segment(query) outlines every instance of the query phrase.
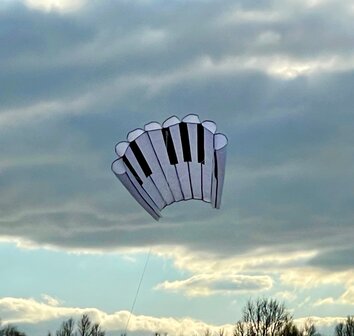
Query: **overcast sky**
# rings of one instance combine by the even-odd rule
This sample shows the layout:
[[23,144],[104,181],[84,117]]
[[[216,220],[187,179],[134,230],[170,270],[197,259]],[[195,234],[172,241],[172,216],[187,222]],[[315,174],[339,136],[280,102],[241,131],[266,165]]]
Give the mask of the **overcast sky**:
[[[354,6],[352,1],[322,0],[265,1],[241,0],[171,0],[106,1],[64,0],[0,0],[0,318],[34,334],[56,329],[62,320],[87,312],[108,331],[117,333],[124,328],[149,248],[151,256],[130,326],[131,331],[166,331],[178,334],[233,325],[240,317],[240,311],[248,298],[273,297],[284,302],[297,320],[312,316],[319,326],[331,325],[354,311],[354,131]],[[163,219],[157,223],[137,204],[111,172],[115,144],[125,138],[128,132],[153,120],[162,122],[171,115],[182,117],[190,113],[198,114],[201,120],[212,119],[229,139],[225,186],[221,210],[216,210],[202,202],[185,202],[173,205],[163,211]]]

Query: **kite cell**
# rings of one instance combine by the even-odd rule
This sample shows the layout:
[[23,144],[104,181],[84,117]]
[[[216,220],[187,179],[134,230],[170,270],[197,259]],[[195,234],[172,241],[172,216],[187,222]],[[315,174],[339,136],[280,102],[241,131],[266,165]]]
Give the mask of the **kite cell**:
[[212,121],[200,122],[199,117],[193,114],[189,114],[181,120],[174,116],[167,119],[162,125],[156,122],[152,122],[145,125],[144,129],[136,129],[127,134],[127,141],[120,142],[116,145],[115,150],[118,157],[112,164],[112,170],[116,176],[140,205],[157,221],[161,216],[161,210],[172,203],[192,199],[202,200],[209,203],[215,208],[220,208],[225,171],[227,139],[225,135],[216,132],[216,124]]

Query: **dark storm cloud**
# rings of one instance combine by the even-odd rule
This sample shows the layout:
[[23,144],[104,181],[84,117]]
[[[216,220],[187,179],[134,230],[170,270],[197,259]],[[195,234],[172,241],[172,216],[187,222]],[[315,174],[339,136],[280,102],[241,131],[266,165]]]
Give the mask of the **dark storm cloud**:
[[[1,130],[0,187],[1,235],[26,239],[39,243],[75,248],[108,248],[162,244],[176,244],[226,255],[248,251],[260,246],[288,250],[322,248],[334,242],[347,248],[353,235],[354,174],[353,135],[353,100],[354,72],[336,63],[326,72],[317,71],[290,79],[270,76],[267,65],[249,69],[241,64],[239,70],[198,69],[204,56],[216,64],[230,57],[240,59],[270,57],[289,57],[301,61],[315,61],[332,55],[350,62],[353,35],[351,15],[341,4],[337,9],[343,14],[339,26],[331,3],[315,8],[300,6],[292,17],[292,4],[273,2],[266,7],[258,2],[223,2],[185,2],[153,3],[108,2],[104,4],[95,3],[71,14],[47,13],[28,9],[23,5],[10,6],[0,12],[0,57],[0,124]],[[226,181],[222,211],[214,211],[206,204],[182,203],[167,209],[165,219],[156,225],[115,179],[109,168],[115,143],[123,139],[127,132],[151,120],[162,121],[173,113],[183,117],[186,113],[198,113],[202,119],[213,119],[230,140]],[[12,120],[10,128],[1,125],[1,114]],[[58,102],[53,112],[41,102]],[[75,105],[76,99],[85,103]]]
[[[43,99],[52,99],[64,93],[69,94],[73,86],[80,87],[85,81],[79,66],[69,65],[51,64],[57,57],[80,47],[93,38],[94,31],[87,25],[79,23],[73,18],[63,16],[56,13],[45,13],[38,11],[29,10],[23,5],[17,3],[0,11],[0,57],[1,61],[0,70],[0,99],[2,103],[2,109],[13,106],[23,105]],[[65,89],[70,82],[70,87]],[[80,80],[76,79],[81,76]]]
[[349,269],[354,269],[354,259],[353,261],[354,250],[352,246],[345,248],[338,246],[338,248],[333,250],[327,251],[312,259],[310,262],[311,265],[325,269],[334,271],[335,270],[339,271]]
[[[76,94],[93,91],[100,86],[124,75],[154,75],[167,73],[198,61],[200,57],[207,56],[216,61],[229,57],[241,56],[248,57],[283,55],[305,60],[330,55],[336,56],[337,51],[343,54],[354,51],[347,46],[353,45],[353,35],[351,27],[351,15],[343,5],[336,5],[335,15],[331,4],[323,7],[308,8],[301,6],[287,6],[282,2],[269,2],[267,7],[261,4],[225,1],[204,3],[198,2],[185,4],[180,2],[135,4],[122,1],[119,2],[92,3],[81,11],[70,15],[29,10],[19,4],[7,8],[0,13],[1,49],[0,81],[1,85],[0,96],[3,106],[23,105],[27,103],[44,99],[66,98]],[[279,43],[264,43],[262,36],[267,33],[274,34],[279,38]],[[234,19],[228,19],[234,11],[236,14]],[[341,24],[336,20],[341,12]],[[269,15],[275,19],[266,19]]]

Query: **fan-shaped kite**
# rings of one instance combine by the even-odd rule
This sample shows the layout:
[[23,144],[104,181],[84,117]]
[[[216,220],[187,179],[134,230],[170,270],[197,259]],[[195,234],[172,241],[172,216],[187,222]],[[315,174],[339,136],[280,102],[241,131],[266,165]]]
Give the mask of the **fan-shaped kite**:
[[112,164],[112,170],[116,176],[140,205],[157,221],[161,216],[160,211],[168,205],[183,200],[197,199],[210,203],[215,209],[220,207],[225,171],[227,139],[225,135],[216,132],[216,124],[212,121],[200,122],[199,117],[191,113],[181,120],[174,116],[167,119],[162,125],[157,122],[151,122],[145,125],[144,129],[138,128],[127,134],[127,141],[120,142],[116,145],[115,150],[118,157]]

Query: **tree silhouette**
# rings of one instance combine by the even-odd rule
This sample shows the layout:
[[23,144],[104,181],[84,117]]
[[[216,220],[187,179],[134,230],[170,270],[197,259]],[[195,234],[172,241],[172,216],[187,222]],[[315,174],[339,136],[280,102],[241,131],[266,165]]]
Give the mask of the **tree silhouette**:
[[105,336],[105,331],[103,331],[98,323],[96,323],[92,325],[91,330],[91,336]]
[[234,331],[234,336],[266,336],[289,335],[294,335],[296,327],[293,324],[292,317],[286,309],[284,305],[272,299],[267,299],[258,299],[254,301],[249,300],[243,310],[242,315],[242,319],[237,322]]
[[318,333],[314,324],[312,320],[311,319],[307,319],[301,332],[301,335],[304,336],[319,336],[319,333]]
[[[63,322],[59,330],[56,331],[56,336],[105,336],[105,331],[102,330],[100,324],[92,322],[87,314],[84,314],[77,323],[75,329],[75,321],[71,318],[68,320]],[[49,336],[52,334],[50,333],[47,335]]]
[[354,336],[354,316],[348,316],[345,322],[337,324],[336,328],[335,329],[335,336]]
[[212,333],[210,329],[208,328],[207,328],[204,333],[204,336],[212,336]]
[[81,336],[90,336],[91,334],[91,324],[92,324],[88,315],[86,314],[84,314],[78,322],[78,335]]
[[56,335],[57,336],[75,336],[74,328],[75,326],[74,320],[71,318],[66,321],[62,322],[62,324],[59,330],[57,330]]
[[17,327],[11,325],[7,325],[6,327],[1,329],[0,332],[0,336],[25,336],[25,333],[21,332],[17,329]]
[[304,336],[302,332],[299,331],[299,330],[293,322],[291,321],[284,327],[283,334],[285,336]]
[[226,332],[225,332],[224,328],[220,328],[218,332],[218,336],[226,336]]

